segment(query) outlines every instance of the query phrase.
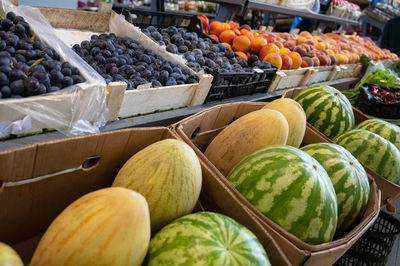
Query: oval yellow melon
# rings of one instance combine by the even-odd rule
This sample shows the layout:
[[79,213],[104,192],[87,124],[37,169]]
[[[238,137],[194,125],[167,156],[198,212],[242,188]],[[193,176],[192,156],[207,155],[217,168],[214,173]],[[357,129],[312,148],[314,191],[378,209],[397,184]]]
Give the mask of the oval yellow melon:
[[17,253],[11,247],[4,243],[0,242],[0,265],[3,266],[22,266],[24,265],[21,259]]
[[200,193],[202,181],[202,176],[200,163],[195,153],[191,147],[182,141],[172,139],[168,139],[154,143],[137,153],[129,159],[121,169],[114,181],[113,186],[120,186],[135,190],[142,194],[146,199],[149,205],[151,221],[151,229],[153,233],[157,231],[162,227],[178,217],[191,213],[198,199]]
[[59,266],[66,265],[76,266],[83,265],[141,265],[147,252],[150,239],[150,219],[148,206],[144,197],[137,192],[123,188],[106,188],[84,195],[70,205],[54,220],[41,239],[31,261],[31,266],[55,265]]
[[272,109],[278,111],[284,115],[287,120],[289,127],[289,133],[286,145],[292,146],[298,148],[299,148],[303,140],[306,128],[306,116],[304,111],[300,104],[292,99],[288,98],[281,98],[271,102],[267,104],[264,108]]
[[289,129],[286,119],[280,112],[268,109],[262,109],[257,111],[252,112],[241,117],[228,126],[216,136],[205,151],[205,156],[220,170],[222,174],[226,176],[234,166],[247,156],[256,151],[262,148],[273,145],[285,145],[287,140]]

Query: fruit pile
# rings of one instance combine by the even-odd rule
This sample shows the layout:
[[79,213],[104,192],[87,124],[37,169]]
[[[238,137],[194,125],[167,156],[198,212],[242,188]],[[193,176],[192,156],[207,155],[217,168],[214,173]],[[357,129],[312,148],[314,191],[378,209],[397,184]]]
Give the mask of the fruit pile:
[[12,12],[8,12],[5,19],[0,19],[1,24],[0,29],[0,98],[16,98],[27,97],[46,93],[55,92],[67,87],[84,81],[78,69],[67,62],[62,62],[60,56],[54,49],[43,44],[32,32],[29,24],[21,17]]
[[247,58],[242,58],[229,49],[228,49],[222,44],[215,44],[208,38],[199,37],[197,33],[193,32],[187,32],[187,29],[183,28],[177,28],[173,26],[163,29],[158,29],[152,25],[142,30],[143,33],[161,45],[166,46],[166,50],[174,54],[182,54],[187,61],[188,66],[197,72],[207,68],[213,72],[251,72],[251,67],[259,66],[259,68],[266,69],[271,68],[271,64],[259,64],[258,60],[247,61]]
[[396,184],[400,184],[400,128],[382,120],[376,119],[367,120],[355,127],[354,116],[351,104],[341,92],[329,86],[320,86],[316,85],[303,90],[294,98],[304,109],[309,123],[336,143],[342,146],[352,153],[358,160],[384,178]]
[[375,43],[365,38],[363,38],[359,36],[349,36],[349,39],[359,44],[373,52],[373,53],[374,54],[369,57],[374,60],[388,59],[392,59],[397,60],[399,59],[397,55],[393,53],[386,49],[382,49],[378,47]]
[[382,102],[390,104],[394,103],[398,103],[400,100],[400,92],[399,88],[398,88],[394,90],[390,88],[387,88],[375,85],[372,85],[368,87],[368,92],[375,97],[381,100]]
[[[165,139],[149,145],[132,156],[119,171],[112,186],[86,194],[68,206],[50,225],[42,237],[33,255],[30,265],[80,265],[84,264],[125,265],[250,265],[269,266],[270,262],[265,251],[255,235],[246,228],[230,218],[220,214],[208,212],[191,213],[198,200],[202,183],[202,172],[199,160],[192,148],[183,142],[175,139]],[[23,265],[17,254],[9,247],[0,242],[0,260],[4,265],[16,261],[14,265]]]
[[331,241],[335,237],[341,237],[359,222],[366,208],[370,193],[369,180],[363,167],[351,153],[338,145],[327,143],[314,144],[299,148],[304,136],[306,128],[306,114],[299,104],[291,99],[281,98],[266,105],[263,109],[246,114],[230,124],[215,137],[208,146],[204,154],[211,162],[254,207],[271,220],[300,239],[310,244],[319,244]]
[[117,37],[114,33],[106,34],[92,35],[90,41],[84,41],[79,44],[75,44],[72,49],[106,80],[107,84],[113,81],[123,81],[127,83],[127,90],[135,89],[140,85],[150,83],[153,88],[157,87],[178,85],[198,82],[199,78],[188,69],[167,61],[150,49],[146,49],[136,41],[128,37]]

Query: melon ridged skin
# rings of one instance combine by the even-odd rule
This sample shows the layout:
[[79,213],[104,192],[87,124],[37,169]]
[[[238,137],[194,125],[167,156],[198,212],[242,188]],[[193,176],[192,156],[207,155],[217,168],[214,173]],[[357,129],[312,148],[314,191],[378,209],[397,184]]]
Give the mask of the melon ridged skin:
[[67,207],[51,224],[41,239],[36,249],[31,262],[30,266],[55,265],[59,266],[66,265],[74,266],[87,265],[141,265],[146,255],[150,240],[150,219],[148,206],[144,197],[137,192],[123,188],[106,188],[84,195]]
[[253,153],[240,162],[227,177],[234,187],[255,207],[264,215],[283,228],[305,242],[311,244],[322,244],[332,240],[337,226],[337,204],[336,195],[331,181],[327,173],[321,165],[307,153],[293,147],[280,145],[264,148]]
[[400,152],[395,145],[378,135],[369,131],[361,129],[354,129],[341,135],[334,140],[335,143],[344,147],[356,157],[359,161],[384,178],[396,184],[400,185]]
[[269,109],[263,109],[246,114],[229,125],[214,138],[205,151],[205,155],[225,177],[235,165],[240,162],[243,158],[259,149],[273,145],[286,144],[289,132],[289,128],[287,120],[280,112]]
[[292,146],[296,148],[299,148],[301,144],[305,134],[306,126],[306,116],[304,111],[300,104],[292,99],[288,98],[281,98],[271,102],[267,104],[264,108],[272,109],[280,112],[284,115],[287,120],[289,128],[289,132],[287,141],[286,145]]
[[355,122],[354,116],[351,105],[347,98],[339,91],[332,87],[326,86],[316,85],[303,90],[294,98],[303,108],[306,114],[307,121],[322,133],[331,139],[335,138],[345,132],[354,128]]
[[305,146],[301,149],[306,152],[320,163],[328,173],[336,192],[338,207],[338,222],[336,232],[336,236],[340,237],[358,223],[364,212],[368,202],[370,190],[369,182],[367,174],[363,167],[353,155],[344,148],[338,145],[330,143],[318,143]]
[[202,183],[202,174],[199,160],[192,148],[184,142],[173,139],[166,139],[152,144],[138,152],[129,159],[120,170],[112,185],[114,187],[125,187],[137,191],[145,197],[148,203],[150,211],[152,234],[173,220],[177,218],[192,212],[199,197]]
[[3,266],[22,266],[24,265],[21,259],[14,249],[11,248],[11,247],[4,243],[0,242],[0,265]]
[[258,266],[267,266],[271,265],[265,252],[262,246],[252,232],[229,217],[220,214],[209,212],[198,212],[200,213],[189,214],[174,221],[158,232],[151,240],[148,254],[143,265],[148,266],[164,265],[169,266],[185,265],[214,266],[228,265],[233,266],[251,265]]
[[370,119],[361,123],[356,126],[356,129],[362,129],[367,130],[376,134],[391,142],[392,143],[400,150],[400,127],[391,123],[385,121],[380,119]]

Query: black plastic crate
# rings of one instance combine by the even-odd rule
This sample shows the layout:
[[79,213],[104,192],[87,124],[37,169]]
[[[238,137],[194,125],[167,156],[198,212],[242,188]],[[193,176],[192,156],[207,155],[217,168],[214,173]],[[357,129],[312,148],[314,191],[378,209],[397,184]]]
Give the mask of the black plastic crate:
[[381,211],[376,221],[358,241],[334,264],[337,266],[350,266],[354,265],[361,266],[384,266],[392,249],[395,240],[400,232],[400,221],[393,216],[383,211]]
[[[214,78],[209,92],[206,98],[205,103],[216,101],[220,101],[224,99],[253,94],[254,93],[263,93],[267,91],[277,70],[276,68],[265,69],[263,70],[260,69],[247,72],[226,72],[220,73],[207,68],[204,68],[205,72],[214,76]],[[159,28],[165,28],[171,26],[188,28],[186,29],[191,32],[196,32],[199,37],[210,39],[213,43],[217,44],[218,42],[203,32],[201,20],[195,15],[183,14],[180,12],[175,12],[171,11],[165,12],[152,11],[147,9],[137,8],[114,8],[115,11],[125,16],[126,20],[132,24],[141,28],[152,26]]]

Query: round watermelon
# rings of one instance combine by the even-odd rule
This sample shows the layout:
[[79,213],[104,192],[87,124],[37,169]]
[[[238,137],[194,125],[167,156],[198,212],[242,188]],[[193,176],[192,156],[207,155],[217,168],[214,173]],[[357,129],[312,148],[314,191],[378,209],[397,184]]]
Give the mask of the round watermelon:
[[396,184],[400,184],[400,151],[390,142],[378,135],[369,131],[360,129],[353,129],[341,135],[334,140],[334,142],[342,146],[352,153],[359,161],[384,178]]
[[230,265],[234,266],[249,265],[271,265],[265,252],[262,246],[252,232],[229,217],[220,214],[209,212],[200,212],[198,213],[190,214],[177,219],[160,230],[151,240],[147,256],[143,265],[198,265],[211,266]]
[[380,119],[370,119],[361,123],[356,126],[357,129],[362,129],[367,130],[376,134],[391,142],[392,143],[400,150],[400,127],[393,124]]
[[365,210],[368,201],[370,190],[368,178],[367,174],[363,167],[351,153],[339,145],[328,143],[318,143],[305,146],[301,149],[306,152],[319,162],[327,172],[333,184],[337,196],[338,212],[338,220],[336,232],[336,236],[341,236],[354,226],[361,218]]
[[307,121],[317,129],[331,139],[345,132],[354,128],[354,116],[351,105],[347,98],[339,91],[332,87],[328,86],[316,85],[303,90],[294,98],[303,108],[306,114]]
[[230,173],[227,178],[244,197],[263,214],[277,224],[300,239],[310,244],[321,244],[332,240],[337,226],[337,204],[336,195],[331,181],[327,173],[321,165],[307,153],[290,146],[273,146],[256,151],[241,161]]

